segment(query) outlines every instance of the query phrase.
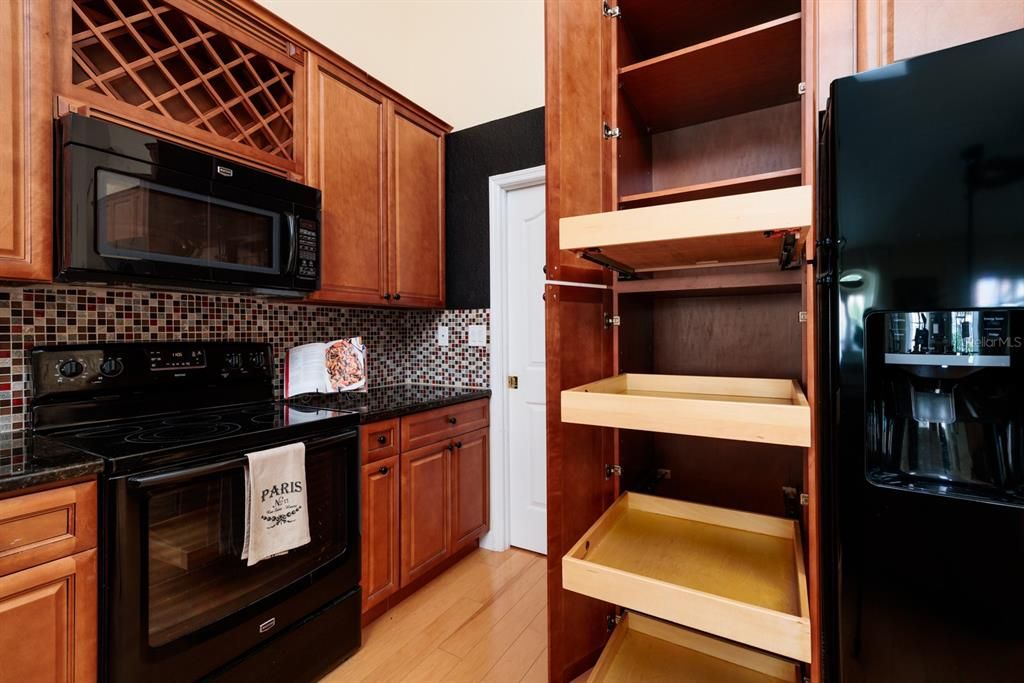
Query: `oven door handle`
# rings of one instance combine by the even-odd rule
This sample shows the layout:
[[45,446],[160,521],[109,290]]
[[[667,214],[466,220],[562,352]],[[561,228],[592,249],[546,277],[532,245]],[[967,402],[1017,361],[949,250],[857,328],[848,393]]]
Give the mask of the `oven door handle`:
[[[246,465],[248,461],[246,457],[242,456],[223,461],[179,469],[160,472],[148,475],[129,477],[127,481],[129,488],[136,490],[143,490],[159,486],[185,481],[203,476],[233,469]],[[342,441],[355,439],[357,435],[356,430],[348,430],[340,434],[310,440],[305,442],[307,453],[311,450],[331,446]]]
[[130,488],[141,490],[163,485],[176,483],[203,476],[237,468],[247,464],[247,458],[241,457],[209,464],[144,476],[130,477],[127,481]]

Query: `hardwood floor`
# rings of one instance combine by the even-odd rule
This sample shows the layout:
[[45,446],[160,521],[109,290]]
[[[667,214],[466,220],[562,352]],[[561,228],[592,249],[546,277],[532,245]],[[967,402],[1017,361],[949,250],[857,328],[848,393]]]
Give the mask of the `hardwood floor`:
[[484,681],[498,683],[547,681],[546,561],[543,556],[514,548],[501,553],[477,550],[364,629],[362,649],[322,680],[327,683],[381,682],[386,681],[464,683]]

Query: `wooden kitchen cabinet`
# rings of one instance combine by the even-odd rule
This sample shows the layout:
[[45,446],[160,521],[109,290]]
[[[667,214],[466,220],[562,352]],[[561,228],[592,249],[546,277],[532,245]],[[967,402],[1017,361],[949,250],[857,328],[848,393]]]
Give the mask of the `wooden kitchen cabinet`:
[[52,91],[50,39],[51,7],[49,3],[30,0],[11,0],[0,4],[0,66],[4,87],[0,92],[0,111],[5,124],[0,127],[0,267],[0,280],[47,281],[52,280],[52,135]]
[[482,399],[366,424],[360,427],[362,474],[362,511],[363,613],[366,624],[465,555],[489,528],[489,400]]
[[0,499],[0,670],[0,681],[96,681],[97,669],[97,486],[95,482],[85,482],[22,494],[14,493]]
[[321,236],[322,246],[321,289],[310,296],[312,300],[369,305],[383,305],[386,285],[388,250],[386,223],[385,145],[387,114],[387,102],[381,94],[325,60],[314,58],[313,69],[314,79],[310,89],[313,99],[310,148],[311,182],[322,190]]
[[817,9],[818,96],[817,105],[820,110],[825,108],[830,83],[834,79],[922,54],[977,40],[1024,27],[1024,3],[1020,0],[974,0],[967,2],[960,0],[821,0]]
[[365,612],[396,592],[399,587],[399,457],[395,455],[362,466],[362,611]]
[[404,453],[400,457],[401,499],[400,518],[401,540],[401,582],[403,587],[444,559],[451,552],[449,501],[449,450],[453,447],[447,443],[438,443]]
[[485,428],[456,437],[453,442],[454,449],[450,453],[450,487],[451,493],[450,508],[451,544],[453,552],[475,541],[488,528],[489,512],[489,430]]
[[0,665],[0,678],[6,681],[74,681],[83,683],[96,680],[97,656],[97,571],[96,549],[87,551],[39,565],[0,578],[0,651],[3,655]]
[[393,303],[404,306],[444,307],[444,131],[407,108],[394,104],[390,107],[388,149],[390,179],[389,194],[389,290]]

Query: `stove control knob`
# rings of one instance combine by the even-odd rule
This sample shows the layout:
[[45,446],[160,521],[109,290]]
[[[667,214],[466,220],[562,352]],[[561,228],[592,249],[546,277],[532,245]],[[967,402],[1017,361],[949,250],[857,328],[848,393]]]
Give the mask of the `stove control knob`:
[[119,359],[115,358],[105,358],[100,366],[100,371],[103,376],[110,377],[115,377],[121,374],[124,370],[123,362]]
[[228,353],[225,358],[227,367],[230,369],[237,369],[241,368],[242,364],[242,358],[241,354],[237,353]]
[[70,379],[78,377],[84,370],[84,365],[80,362],[78,360],[70,359],[61,362],[58,367],[58,372],[62,377]]
[[248,355],[248,364],[256,368],[264,368],[266,365],[266,359],[265,355],[261,352],[253,352]]

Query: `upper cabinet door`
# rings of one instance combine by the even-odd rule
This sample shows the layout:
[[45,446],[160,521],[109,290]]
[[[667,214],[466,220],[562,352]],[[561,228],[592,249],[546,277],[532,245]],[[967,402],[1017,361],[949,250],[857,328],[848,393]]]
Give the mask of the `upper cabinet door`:
[[53,0],[56,91],[68,109],[88,108],[90,114],[140,128],[190,146],[203,148],[300,179],[305,177],[305,54],[275,25],[264,22],[246,4],[210,0]]
[[389,119],[389,149],[391,180],[389,191],[390,290],[393,303],[405,306],[444,307],[444,143],[443,132],[400,105],[392,104]]
[[376,305],[384,304],[387,258],[384,143],[386,127],[385,100],[380,94],[338,70],[317,60],[312,87],[314,102],[311,130],[310,159],[314,184],[322,190],[322,247],[321,288],[312,298],[330,302]]
[[52,111],[52,86],[49,38],[51,12],[50,3],[27,0],[11,0],[0,4],[0,79],[5,83],[0,92],[0,109],[4,123],[0,128],[0,279],[47,281],[52,279]]

